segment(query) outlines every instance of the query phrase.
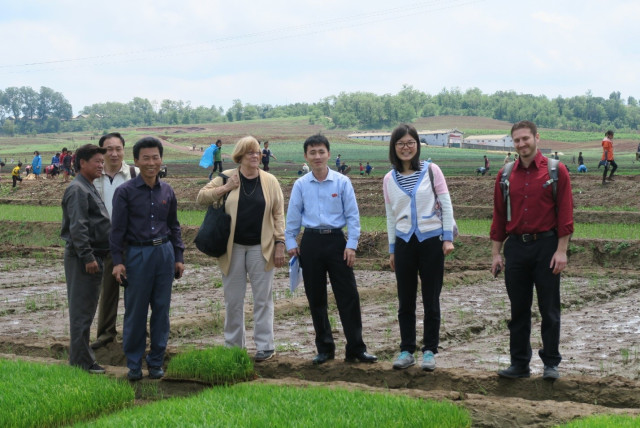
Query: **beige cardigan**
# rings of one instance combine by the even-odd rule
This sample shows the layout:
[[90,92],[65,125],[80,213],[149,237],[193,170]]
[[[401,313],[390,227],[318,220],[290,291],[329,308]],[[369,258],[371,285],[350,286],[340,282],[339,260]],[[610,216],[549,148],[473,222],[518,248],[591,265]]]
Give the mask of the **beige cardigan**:
[[[284,200],[282,190],[274,175],[259,169],[260,182],[265,201],[265,207],[262,225],[261,244],[262,252],[266,262],[265,271],[273,269],[275,265],[274,261],[275,241],[284,241]],[[225,212],[231,216],[231,230],[226,253],[218,259],[219,266],[224,275],[228,275],[236,225],[240,186],[229,193],[225,204]],[[214,198],[214,189],[223,185],[223,178],[218,176],[203,187],[199,192],[196,199],[197,203],[202,205],[219,204],[222,197]],[[239,168],[224,170],[223,174],[229,177],[238,173]]]

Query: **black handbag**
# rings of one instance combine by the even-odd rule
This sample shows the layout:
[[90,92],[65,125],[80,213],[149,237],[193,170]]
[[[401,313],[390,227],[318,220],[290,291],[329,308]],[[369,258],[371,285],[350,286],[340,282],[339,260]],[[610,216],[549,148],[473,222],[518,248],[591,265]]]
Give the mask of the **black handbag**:
[[[227,195],[224,195],[222,205],[216,208],[212,205],[209,206],[202,224],[194,240],[197,249],[207,255],[214,257],[219,257],[226,253],[228,240],[230,235],[231,221],[231,216],[225,212],[225,204]],[[221,174],[223,178],[223,185],[226,184],[227,177]]]

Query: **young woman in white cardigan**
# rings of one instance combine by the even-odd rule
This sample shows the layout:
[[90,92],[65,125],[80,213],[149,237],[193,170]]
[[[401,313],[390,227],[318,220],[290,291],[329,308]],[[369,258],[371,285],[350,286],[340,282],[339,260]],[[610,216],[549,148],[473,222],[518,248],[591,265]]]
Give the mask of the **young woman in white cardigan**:
[[415,364],[414,354],[416,350],[416,306],[418,275],[420,276],[424,311],[424,337],[422,349],[423,355],[421,366],[423,370],[432,371],[436,368],[435,359],[439,342],[440,314],[440,296],[443,280],[445,256],[453,251],[454,225],[452,205],[445,179],[439,167],[429,161],[420,161],[420,139],[415,127],[403,123],[392,131],[388,156],[394,168],[385,175],[383,182],[390,256],[390,264],[396,275],[399,305],[398,315],[401,337],[400,354],[392,366],[397,369],[404,369]]

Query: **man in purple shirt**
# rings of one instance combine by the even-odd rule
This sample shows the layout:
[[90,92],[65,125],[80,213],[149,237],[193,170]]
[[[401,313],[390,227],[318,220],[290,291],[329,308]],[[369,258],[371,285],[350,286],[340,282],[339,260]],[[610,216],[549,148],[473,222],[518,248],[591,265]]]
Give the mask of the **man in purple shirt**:
[[152,312],[150,322],[150,351],[146,358],[150,378],[158,379],[164,376],[162,367],[169,334],[169,312],[173,279],[182,277],[184,269],[183,259],[184,245],[181,238],[181,231],[177,216],[177,201],[171,186],[159,180],[158,173],[162,164],[163,146],[156,137],[144,137],[133,146],[134,162],[141,172],[137,177],[124,183],[116,189],[113,200],[112,226],[110,240],[113,263],[113,274],[117,282],[124,286],[125,309],[123,329],[123,350],[127,358],[128,376],[129,380],[140,380],[142,376],[142,360],[146,347],[146,324],[149,305]]

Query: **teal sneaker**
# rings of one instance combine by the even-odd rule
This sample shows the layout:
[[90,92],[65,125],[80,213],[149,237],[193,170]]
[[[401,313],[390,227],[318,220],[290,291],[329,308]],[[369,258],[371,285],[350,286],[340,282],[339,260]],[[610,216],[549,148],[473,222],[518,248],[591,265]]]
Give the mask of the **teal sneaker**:
[[407,351],[402,351],[399,355],[396,360],[393,364],[393,369],[405,369],[411,366],[415,365],[415,360],[412,353],[410,353]]
[[431,371],[435,370],[436,366],[435,357],[432,351],[425,351],[423,354],[423,358],[421,366],[423,370],[427,371]]

